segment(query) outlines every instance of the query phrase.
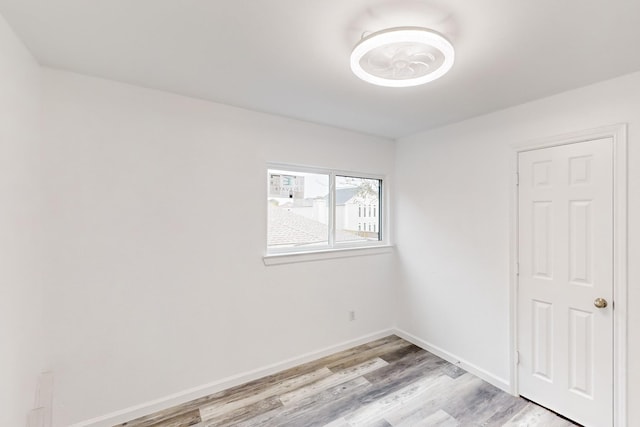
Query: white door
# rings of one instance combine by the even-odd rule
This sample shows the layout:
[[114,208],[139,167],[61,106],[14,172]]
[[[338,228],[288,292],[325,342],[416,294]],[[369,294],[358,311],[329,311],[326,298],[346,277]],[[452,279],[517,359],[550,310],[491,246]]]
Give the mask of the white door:
[[613,156],[613,142],[610,137],[596,140],[523,152],[519,154],[518,221],[518,350],[519,358],[518,377],[520,394],[585,426],[608,427],[613,425]]

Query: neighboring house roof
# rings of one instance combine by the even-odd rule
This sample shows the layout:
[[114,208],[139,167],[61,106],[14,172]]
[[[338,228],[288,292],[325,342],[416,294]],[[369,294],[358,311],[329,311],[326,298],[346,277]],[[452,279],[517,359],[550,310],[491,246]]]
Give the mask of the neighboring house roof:
[[358,194],[360,188],[355,187],[351,188],[344,188],[336,190],[336,206],[344,205],[354,197]]
[[[355,187],[350,188],[342,188],[336,190],[336,206],[341,206],[346,204],[354,198],[359,193],[359,188]],[[328,195],[323,198],[328,201]],[[374,204],[377,200],[373,200]]]
[[[327,242],[328,236],[328,226],[318,221],[294,213],[286,208],[269,205],[269,211],[268,234],[268,246],[298,245],[302,245]],[[362,240],[362,238],[353,233],[337,230],[335,238],[339,241],[351,241]]]

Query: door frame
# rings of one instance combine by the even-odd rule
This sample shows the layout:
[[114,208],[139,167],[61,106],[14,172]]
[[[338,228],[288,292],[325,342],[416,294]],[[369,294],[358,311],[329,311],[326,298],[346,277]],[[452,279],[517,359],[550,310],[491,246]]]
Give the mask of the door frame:
[[512,145],[511,166],[510,236],[510,391],[515,396],[519,396],[518,369],[518,274],[517,270],[518,250],[518,156],[521,152],[577,143],[604,138],[612,138],[613,144],[613,292],[614,299],[613,326],[613,423],[614,427],[627,427],[627,313],[628,307],[627,296],[627,134],[627,123],[613,125],[545,138]]

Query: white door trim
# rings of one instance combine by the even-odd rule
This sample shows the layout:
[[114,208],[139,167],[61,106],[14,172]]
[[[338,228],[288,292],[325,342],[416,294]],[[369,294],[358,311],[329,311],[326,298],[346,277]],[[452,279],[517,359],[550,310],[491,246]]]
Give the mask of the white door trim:
[[613,369],[614,387],[613,399],[614,427],[627,427],[627,219],[627,124],[617,124],[615,125],[530,141],[520,144],[512,145],[511,166],[510,233],[510,348],[511,352],[510,375],[510,390],[513,395],[519,395],[517,360],[517,333],[518,327],[517,323],[518,281],[517,273],[518,247],[518,190],[517,186],[518,156],[520,152],[605,138],[613,138],[613,194],[614,216],[613,224],[614,248],[614,347],[613,351],[614,365]]

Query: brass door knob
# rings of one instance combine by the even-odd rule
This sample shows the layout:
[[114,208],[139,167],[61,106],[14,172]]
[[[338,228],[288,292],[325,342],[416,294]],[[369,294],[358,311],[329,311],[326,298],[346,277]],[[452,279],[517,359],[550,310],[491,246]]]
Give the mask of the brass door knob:
[[607,302],[604,298],[596,298],[594,301],[594,306],[598,308],[603,308],[607,307],[608,303]]

